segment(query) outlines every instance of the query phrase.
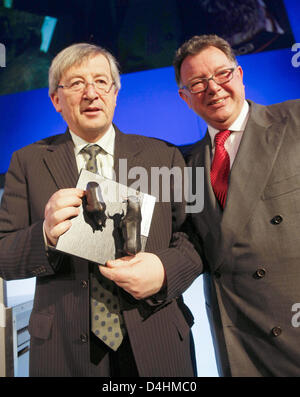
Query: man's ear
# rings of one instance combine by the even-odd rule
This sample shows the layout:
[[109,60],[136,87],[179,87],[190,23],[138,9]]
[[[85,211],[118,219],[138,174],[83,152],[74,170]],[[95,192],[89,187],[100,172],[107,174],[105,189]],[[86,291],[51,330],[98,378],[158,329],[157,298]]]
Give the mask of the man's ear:
[[114,96],[115,108],[117,104],[117,99],[119,91],[118,89],[115,89]]
[[237,72],[239,76],[239,77],[243,83],[243,70],[241,66],[239,64],[237,68]]
[[58,92],[54,92],[54,93],[50,95],[50,100],[51,98],[52,103],[55,108],[57,112],[61,113],[62,109],[61,108],[59,97],[57,93]]
[[190,95],[187,94],[183,89],[179,89],[178,91],[179,95],[181,98],[182,99],[186,102],[189,108],[191,108],[191,100]]

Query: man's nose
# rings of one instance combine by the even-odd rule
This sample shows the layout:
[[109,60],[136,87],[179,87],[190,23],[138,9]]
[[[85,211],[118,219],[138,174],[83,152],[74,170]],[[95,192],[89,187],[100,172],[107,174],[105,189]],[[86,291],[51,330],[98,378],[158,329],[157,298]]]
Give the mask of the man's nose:
[[222,87],[218,84],[212,79],[211,78],[208,82],[207,92],[208,92],[214,93],[220,90],[221,88]]
[[86,83],[86,86],[84,92],[84,97],[88,99],[93,99],[98,98],[99,94],[97,92],[95,88],[94,83]]

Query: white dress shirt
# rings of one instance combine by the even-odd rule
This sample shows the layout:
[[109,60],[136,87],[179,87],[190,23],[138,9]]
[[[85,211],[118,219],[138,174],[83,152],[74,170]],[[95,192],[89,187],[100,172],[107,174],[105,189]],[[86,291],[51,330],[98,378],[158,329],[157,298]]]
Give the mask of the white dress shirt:
[[[230,168],[231,168],[236,156],[242,137],[247,122],[249,117],[249,103],[245,100],[241,111],[238,117],[228,129],[228,130],[232,131],[225,143],[224,146],[229,155],[230,159]],[[208,124],[208,129],[212,144],[212,159],[214,155],[215,146],[214,141],[215,136],[219,131]]]

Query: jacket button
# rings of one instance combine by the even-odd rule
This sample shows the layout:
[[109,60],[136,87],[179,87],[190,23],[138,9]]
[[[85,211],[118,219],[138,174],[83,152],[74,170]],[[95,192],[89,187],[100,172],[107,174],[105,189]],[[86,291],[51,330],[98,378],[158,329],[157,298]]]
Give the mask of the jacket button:
[[265,276],[266,272],[267,271],[263,268],[259,268],[261,269],[257,269],[255,273],[254,272],[254,277],[258,279],[263,278]]
[[273,217],[270,222],[274,225],[280,224],[283,220],[282,216],[278,215],[277,215]]
[[87,343],[88,341],[88,336],[85,334],[81,334],[80,337],[81,342],[83,343]]
[[87,288],[88,286],[88,282],[85,280],[81,280],[81,284],[82,288]]
[[272,334],[276,337],[280,335],[282,333],[282,329],[279,327],[277,326],[275,327],[271,330]]
[[221,276],[221,273],[219,271],[215,271],[214,274],[214,275],[218,280]]

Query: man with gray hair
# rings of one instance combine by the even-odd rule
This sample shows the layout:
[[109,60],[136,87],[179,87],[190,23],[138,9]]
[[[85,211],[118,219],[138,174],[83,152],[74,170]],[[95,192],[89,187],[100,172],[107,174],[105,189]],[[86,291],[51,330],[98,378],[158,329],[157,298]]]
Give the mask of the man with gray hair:
[[180,96],[194,112],[207,122],[208,129],[204,138],[195,144],[187,157],[188,165],[194,168],[204,167],[204,210],[200,213],[191,214],[190,232],[205,264],[204,283],[207,312],[211,327],[219,373],[223,376],[300,376],[300,358],[299,331],[293,324],[292,320],[295,303],[299,301],[300,274],[299,269],[300,256],[298,227],[300,220],[299,158],[300,100],[294,100],[268,106],[262,106],[245,99],[242,68],[237,62],[230,46],[226,41],[215,35],[193,36],[179,48],[174,59],[175,72]]
[[126,159],[128,170],[135,166],[143,167],[150,176],[152,167],[184,168],[183,158],[175,147],[161,141],[136,135],[124,135],[112,122],[120,85],[120,78],[116,60],[109,52],[95,45],[80,43],[66,48],[55,57],[49,70],[49,94],[56,111],[62,115],[68,126],[66,133],[41,140],[14,153],[8,170],[0,214],[0,276],[7,280],[37,276],[34,305],[29,324],[31,338],[30,353],[30,376],[195,376],[193,344],[190,328],[193,322],[193,318],[181,295],[201,271],[201,261],[186,235],[178,231],[185,218],[185,202],[174,202],[173,184],[170,184],[170,202],[156,202],[145,252],[108,261],[105,266],[98,266],[83,259],[61,253],[54,249],[60,236],[70,228],[70,219],[78,215],[86,191],[75,187],[81,168],[105,170],[105,176],[112,179],[114,174],[118,179],[119,160]]

